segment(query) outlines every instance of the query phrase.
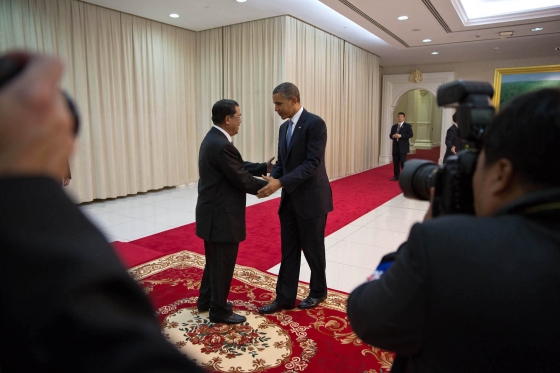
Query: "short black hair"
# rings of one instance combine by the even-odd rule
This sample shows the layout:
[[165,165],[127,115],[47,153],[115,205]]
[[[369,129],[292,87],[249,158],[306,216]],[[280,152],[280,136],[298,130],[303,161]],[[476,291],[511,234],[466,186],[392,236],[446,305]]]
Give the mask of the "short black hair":
[[452,117],[452,121],[455,123],[457,123],[457,113],[454,113]]
[[285,98],[297,97],[296,98],[298,103],[299,101],[300,103],[300,96],[299,89],[293,83],[285,82],[286,83],[282,83],[276,87],[273,91],[273,95],[279,93]]
[[223,99],[218,101],[213,105],[212,110],[212,122],[217,125],[220,124],[224,124],[226,116],[233,116],[236,112],[236,107],[240,106],[236,101],[229,99]]
[[403,112],[399,112],[398,115],[402,115],[406,117],[405,113]]
[[529,93],[519,97],[510,102],[492,121],[484,133],[484,148],[486,156],[485,166],[491,165],[503,157],[511,161],[515,172],[519,174],[522,181],[537,186],[549,186],[560,187],[560,152],[557,147],[560,142],[560,89],[554,89],[548,88]]

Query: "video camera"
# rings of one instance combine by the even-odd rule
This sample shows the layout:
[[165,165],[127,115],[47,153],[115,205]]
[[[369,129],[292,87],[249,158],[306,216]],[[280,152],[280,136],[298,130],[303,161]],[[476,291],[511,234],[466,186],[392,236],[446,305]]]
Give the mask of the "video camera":
[[442,167],[430,161],[413,159],[406,162],[399,178],[399,183],[405,197],[420,200],[430,200],[430,187],[435,187],[433,206],[433,216],[458,213],[474,214],[472,180],[475,170],[485,128],[489,125],[494,116],[495,111],[490,102],[494,92],[492,86],[486,82],[467,81],[459,80],[438,87],[437,97],[438,107],[457,107],[456,115],[458,127],[458,132],[465,146],[460,152],[445,159]]
[[[9,56],[0,57],[0,89],[15,77],[25,68],[25,64],[18,60],[14,58],[10,58]],[[60,92],[64,97],[69,110],[72,116],[74,123],[74,135],[77,135],[78,133],[80,122],[80,117],[76,105],[70,96],[66,92],[62,91]]]

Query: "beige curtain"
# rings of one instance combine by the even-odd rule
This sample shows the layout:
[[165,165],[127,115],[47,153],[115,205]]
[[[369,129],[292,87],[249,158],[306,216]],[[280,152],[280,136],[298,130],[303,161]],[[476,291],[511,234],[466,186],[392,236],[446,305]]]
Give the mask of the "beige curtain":
[[211,115],[211,109],[214,103],[220,99],[225,98],[223,92],[223,35],[223,28],[218,28],[199,32],[196,35],[197,53],[197,109],[197,125],[199,137],[196,145],[200,144],[204,136],[212,126]]
[[38,0],[32,1],[0,0],[1,50],[21,48],[57,54],[66,62],[66,73],[63,85],[76,100],[81,113],[82,123],[77,150],[71,162],[73,179],[68,189],[79,202],[125,195],[193,181],[198,177],[197,150],[196,102],[195,98],[196,36],[194,32],[185,30],[84,3],[68,0]]
[[324,118],[328,128],[327,169],[330,178],[338,178],[377,166],[379,122],[379,58],[314,27],[288,16],[283,16],[208,30],[197,33],[73,0],[0,0],[0,53],[9,49],[24,48],[58,55],[67,63],[63,86],[76,100],[81,112],[82,124],[77,150],[71,161],[73,179],[68,189],[78,202],[114,197],[198,181],[197,155],[200,142],[211,126],[211,107],[219,99],[230,98],[239,102],[243,116],[240,133],[233,139],[244,158],[254,162],[263,161],[276,154],[280,120],[272,106],[272,89],[281,82],[290,81],[299,86],[303,106]]
[[345,95],[344,99],[345,105],[344,119],[342,125],[344,134],[342,143],[346,145],[344,151],[340,152],[342,159],[338,164],[343,175],[352,174],[378,166],[379,141],[379,58],[349,43],[345,42],[345,64],[344,75]]
[[[338,178],[377,166],[379,115],[379,61],[378,57],[325,32],[289,16],[283,16],[220,28],[223,32],[223,53],[213,61],[223,61],[223,98],[232,98],[240,103],[243,119],[240,132],[233,140],[245,159],[252,161],[261,161],[277,153],[278,130],[281,120],[274,111],[271,98],[274,87],[283,81],[290,81],[299,87],[303,106],[322,117],[327,124],[329,138],[326,154],[327,171],[331,178]],[[211,80],[210,74],[201,74]]]
[[279,120],[272,103],[272,90],[283,81],[283,44],[283,20],[281,16],[247,23],[224,27],[224,97],[236,100],[240,105],[242,116],[242,124],[238,135],[234,137],[234,143],[246,160],[253,162],[263,162],[276,155],[278,143],[278,126]]
[[351,148],[351,144],[344,144],[345,135],[344,120],[345,103],[344,98],[345,91],[344,82],[344,41],[334,36],[291,17],[286,17],[286,80],[295,84],[300,91],[302,105],[309,111],[322,117],[326,121],[328,135],[326,158],[327,173],[331,179],[347,174],[342,166],[344,161],[343,152],[347,145]]

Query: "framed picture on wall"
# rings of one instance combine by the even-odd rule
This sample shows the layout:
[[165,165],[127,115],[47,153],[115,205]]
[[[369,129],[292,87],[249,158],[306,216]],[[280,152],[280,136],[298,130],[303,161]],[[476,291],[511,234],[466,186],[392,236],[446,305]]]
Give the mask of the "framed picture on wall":
[[506,104],[516,97],[528,92],[544,88],[560,88],[560,64],[558,65],[532,66],[528,67],[504,68],[495,69],[494,84],[494,91],[493,104],[499,111],[499,107]]

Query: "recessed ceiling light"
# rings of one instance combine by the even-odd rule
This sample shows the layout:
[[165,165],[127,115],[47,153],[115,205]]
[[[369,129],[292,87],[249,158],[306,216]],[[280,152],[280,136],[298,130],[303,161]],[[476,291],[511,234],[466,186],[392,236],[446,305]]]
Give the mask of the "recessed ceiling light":
[[406,16],[400,16],[396,19],[401,20],[406,20],[410,17]]
[[433,41],[430,39],[424,39],[423,42],[426,43]]
[[556,51],[560,51],[560,47],[556,47],[555,49]]
[[179,18],[179,15],[177,14],[170,14],[169,16],[172,18]]
[[544,29],[541,27],[535,27],[537,28],[532,28],[531,31],[540,31]]
[[245,2],[248,0],[237,0],[237,2]]
[[500,47],[495,47],[494,50],[498,50],[499,48]]
[[437,52],[433,52],[430,54],[434,55],[438,55],[440,53]]

